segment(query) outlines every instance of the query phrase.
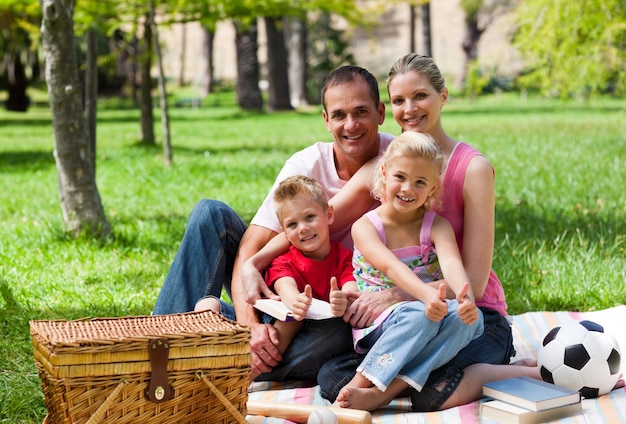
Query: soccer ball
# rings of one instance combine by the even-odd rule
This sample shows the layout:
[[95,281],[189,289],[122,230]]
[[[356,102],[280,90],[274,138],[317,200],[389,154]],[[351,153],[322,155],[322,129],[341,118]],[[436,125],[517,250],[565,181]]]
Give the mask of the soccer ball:
[[620,350],[617,342],[613,336],[604,330],[602,326],[594,322],[586,320],[575,320],[564,323],[552,329],[545,337],[539,351],[538,358],[542,380],[560,386],[579,391],[586,398],[593,398],[607,393],[612,390],[620,375]]

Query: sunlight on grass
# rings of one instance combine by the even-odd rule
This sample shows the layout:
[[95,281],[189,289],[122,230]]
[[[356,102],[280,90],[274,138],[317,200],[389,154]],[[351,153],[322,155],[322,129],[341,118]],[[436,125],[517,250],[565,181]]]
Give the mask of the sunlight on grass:
[[[114,234],[110,240],[74,240],[64,235],[54,158],[50,110],[36,106],[24,115],[0,111],[0,167],[4,186],[0,194],[0,295],[0,332],[0,410],[1,422],[41,423],[45,412],[28,333],[28,320],[149,314],[183,234],[188,215],[199,198],[215,198],[227,202],[248,222],[265,196],[284,161],[295,151],[318,140],[331,141],[317,107],[310,111],[269,114],[242,113],[227,97],[220,97],[200,108],[172,108],[171,124],[174,166],[164,167],[158,111],[155,124],[159,145],[152,147],[139,146],[138,110],[117,108],[111,100],[98,111],[97,185]],[[587,103],[565,103],[506,95],[481,98],[475,102],[452,97],[441,117],[449,135],[473,144],[491,160],[496,170],[496,240],[493,267],[503,282],[511,315],[533,310],[593,310],[626,303],[626,135],[626,101],[605,98]],[[398,135],[398,129],[389,112],[381,130]]]

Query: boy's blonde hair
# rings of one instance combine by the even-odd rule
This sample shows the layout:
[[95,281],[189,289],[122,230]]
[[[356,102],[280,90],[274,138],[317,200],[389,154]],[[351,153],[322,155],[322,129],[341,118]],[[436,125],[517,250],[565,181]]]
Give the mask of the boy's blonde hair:
[[425,202],[424,207],[429,210],[439,209],[441,205],[439,197],[441,190],[441,178],[443,170],[444,158],[442,149],[432,136],[424,133],[412,132],[404,132],[392,141],[382,157],[378,161],[374,177],[374,184],[371,192],[373,197],[379,200],[385,200],[385,183],[383,173],[383,167],[387,169],[400,157],[422,158],[428,161],[433,168],[437,177],[437,188],[433,194]]
[[325,211],[329,208],[327,197],[322,187],[317,180],[307,176],[301,175],[295,175],[287,178],[279,183],[279,184],[274,192],[273,199],[274,206],[279,222],[281,219],[281,208],[284,202],[284,201],[292,199],[299,195],[303,194],[311,197],[313,201],[319,205]]

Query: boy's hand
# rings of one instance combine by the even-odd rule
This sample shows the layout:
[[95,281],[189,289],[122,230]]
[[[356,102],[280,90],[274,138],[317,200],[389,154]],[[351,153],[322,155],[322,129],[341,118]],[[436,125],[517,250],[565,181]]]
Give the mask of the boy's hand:
[[338,288],[338,283],[336,277],[333,276],[330,281],[331,289],[329,295],[329,302],[331,306],[331,311],[334,316],[338,317],[343,316],[347,308],[348,303],[347,294]]
[[294,300],[292,307],[292,311],[296,320],[299,321],[303,320],[306,314],[309,309],[312,302],[312,290],[311,286],[307,284],[305,288],[304,292],[300,293]]
[[435,322],[439,322],[447,315],[448,309],[446,299],[446,285],[442,283],[439,286],[437,291],[434,291],[433,295],[429,301],[425,302],[426,311],[426,315],[431,321]]
[[469,295],[469,290],[470,286],[468,282],[466,282],[456,297],[458,304],[457,310],[460,317],[465,324],[470,325],[474,323],[478,318],[478,309],[472,296]]

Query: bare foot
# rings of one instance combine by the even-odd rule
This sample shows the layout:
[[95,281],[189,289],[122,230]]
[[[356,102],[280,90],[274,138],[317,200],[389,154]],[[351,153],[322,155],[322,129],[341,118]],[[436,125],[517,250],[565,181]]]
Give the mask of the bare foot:
[[339,407],[344,408],[358,409],[360,410],[373,411],[389,403],[385,398],[385,394],[375,387],[363,388],[345,386],[347,387],[342,388],[335,402]]
[[218,299],[213,297],[205,297],[197,302],[194,308],[194,311],[201,311],[210,310],[220,314],[220,303]]
[[625,387],[625,382],[621,373],[615,385],[612,390],[623,388]]

